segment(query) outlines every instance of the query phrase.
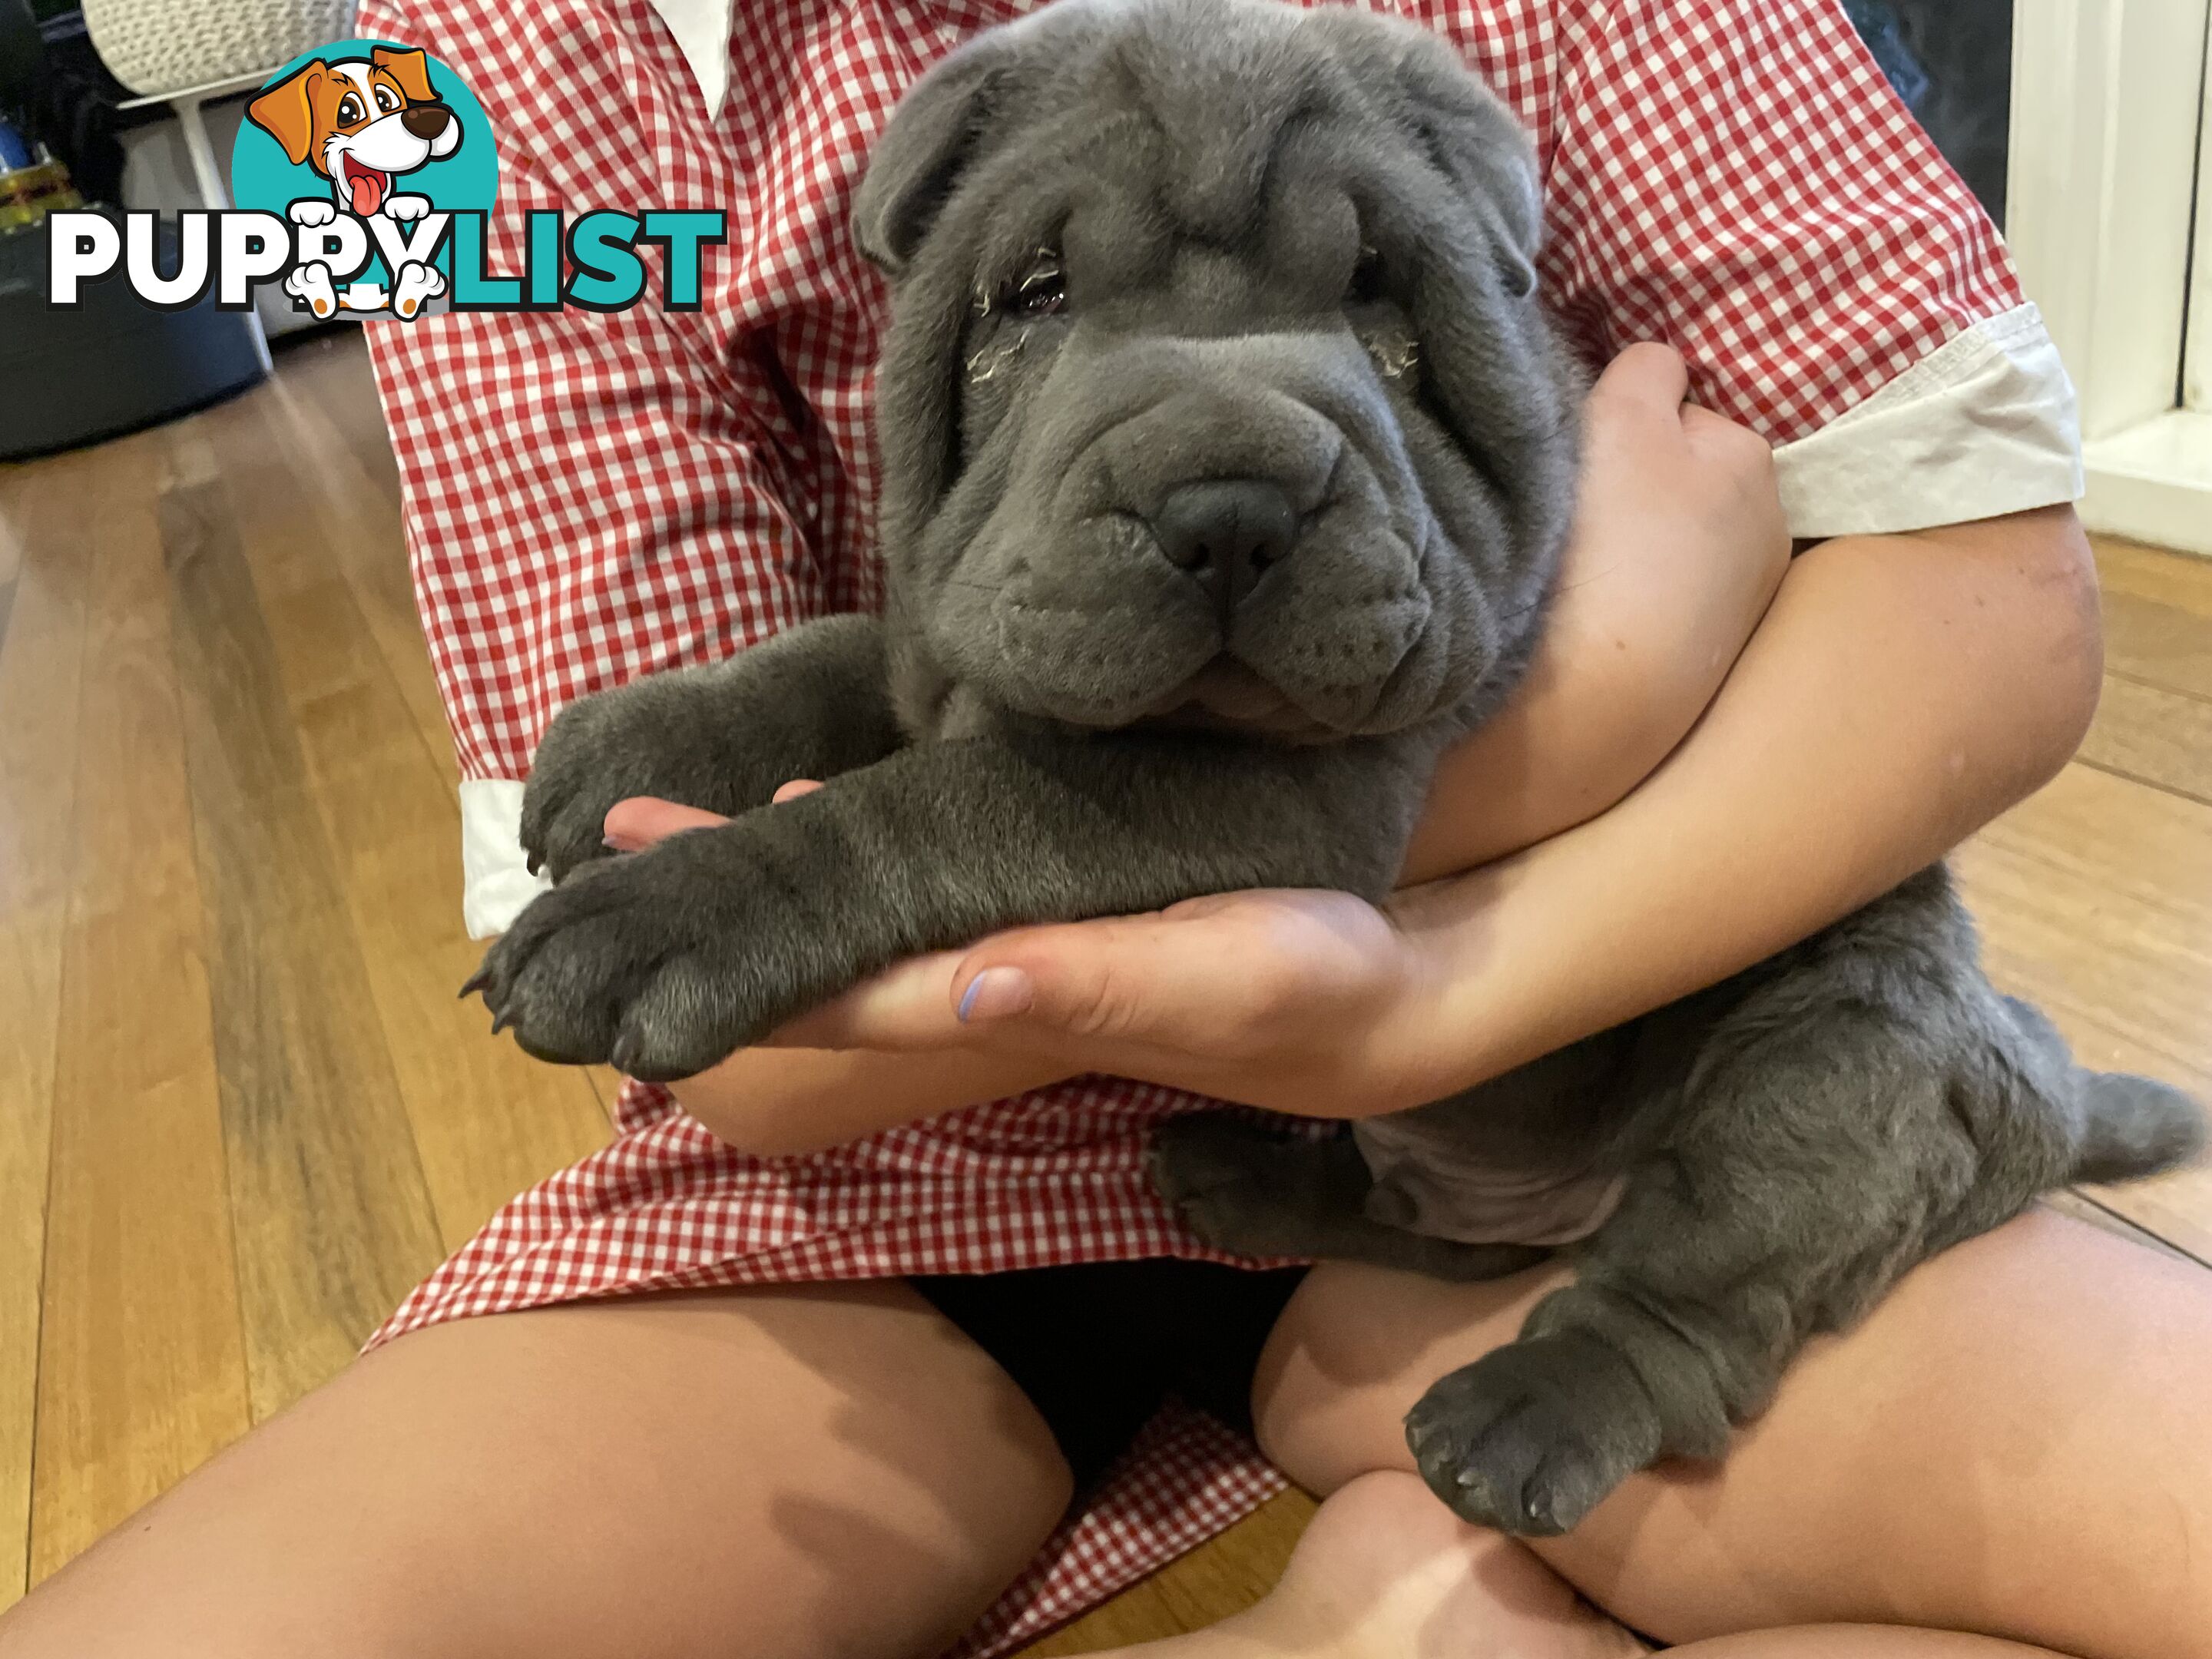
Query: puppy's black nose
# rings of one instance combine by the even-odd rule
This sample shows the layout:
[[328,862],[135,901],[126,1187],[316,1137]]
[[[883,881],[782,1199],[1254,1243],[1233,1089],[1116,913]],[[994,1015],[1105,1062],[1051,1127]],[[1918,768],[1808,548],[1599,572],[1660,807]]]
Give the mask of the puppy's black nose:
[[434,140],[443,131],[453,118],[451,110],[442,104],[429,103],[410,106],[402,113],[403,127],[410,133],[419,139]]
[[1297,514],[1285,492],[1273,483],[1252,479],[1224,479],[1184,484],[1170,491],[1150,524],[1165,557],[1206,586],[1224,621],[1267,569],[1289,554],[1297,533]]

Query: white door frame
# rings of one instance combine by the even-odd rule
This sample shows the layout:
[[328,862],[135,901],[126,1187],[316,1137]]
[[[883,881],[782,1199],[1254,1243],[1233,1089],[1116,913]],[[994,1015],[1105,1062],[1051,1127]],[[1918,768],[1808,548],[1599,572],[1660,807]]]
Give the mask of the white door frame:
[[2200,122],[2195,232],[2185,348],[2183,406],[2212,415],[2212,26],[2207,26],[2204,106]]
[[[2081,512],[2092,528],[2212,555],[2212,398],[2180,397],[2185,340],[2212,341],[2212,259],[2200,250],[2195,296],[2189,283],[2192,194],[2197,188],[2212,0],[2015,0],[2007,235],[2031,298],[2037,301],[2080,392],[2087,489]],[[2189,379],[2198,390],[2212,374],[2201,349]],[[2212,226],[2198,225],[2199,250],[2212,246]]]

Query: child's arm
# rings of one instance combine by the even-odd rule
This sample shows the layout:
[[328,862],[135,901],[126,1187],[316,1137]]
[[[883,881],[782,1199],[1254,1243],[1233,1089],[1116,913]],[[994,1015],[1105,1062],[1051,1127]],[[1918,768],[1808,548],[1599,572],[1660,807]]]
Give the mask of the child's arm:
[[1650,343],[1628,347],[1599,380],[1585,408],[1583,474],[1574,536],[1541,647],[1514,703],[1445,756],[1407,859],[1402,884],[1465,872],[1559,834],[1613,806],[1656,768],[1706,708],[1776,593],[1790,562],[1790,538],[1778,497],[1772,453],[1757,434],[1686,401],[1688,374],[1679,353]]
[[1403,1099],[1425,1099],[1507,1067],[1733,973],[1856,908],[1943,853],[2054,775],[2081,739],[2096,704],[2102,663],[2094,565],[2072,509],[2057,507],[1917,534],[1834,539],[1801,556],[1720,696],[1689,741],[1620,807],[1579,830],[1459,881],[1407,896],[1397,919],[1415,945],[1419,987],[1370,1034],[1376,1059],[1401,1049],[1418,1058],[1394,1069]]
[[[1364,908],[1338,896],[1228,896],[1195,913],[1030,930],[986,941],[960,957],[927,957],[800,1024],[793,1036],[817,1042],[939,1051],[926,1056],[741,1054],[730,1075],[694,1080],[684,1103],[738,1143],[763,1151],[799,1151],[930,1110],[903,1086],[928,1079],[974,1099],[1081,1071],[1110,1072],[1316,1116],[1362,1116],[1439,1097],[1727,975],[1844,915],[1922,866],[2051,775],[2075,746],[2094,707],[2100,662],[2092,564],[2070,508],[1900,536],[1838,538],[1802,556],[1704,720],[1660,769],[1612,811],[1498,864],[1400,895],[1389,927],[1363,922]],[[954,1009],[973,975],[994,966],[1026,975],[1026,1011],[963,1024]],[[809,1122],[811,1066],[843,1122]]]

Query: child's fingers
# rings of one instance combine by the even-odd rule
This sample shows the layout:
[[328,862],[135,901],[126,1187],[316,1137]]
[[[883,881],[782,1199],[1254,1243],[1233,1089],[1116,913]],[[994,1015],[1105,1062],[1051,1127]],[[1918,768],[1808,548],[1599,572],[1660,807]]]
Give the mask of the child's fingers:
[[903,960],[790,1021],[762,1041],[764,1046],[832,1049],[867,1048],[905,1052],[971,1047],[977,1035],[958,1021],[951,990],[955,971],[962,961],[962,952],[933,953]]
[[1600,376],[1593,392],[1594,398],[1637,403],[1653,411],[1672,414],[1682,405],[1688,394],[1688,376],[1685,359],[1671,347],[1655,342],[1642,342],[1628,347],[1613,359]]
[[[678,831],[715,825],[728,821],[720,815],[653,797],[635,797],[620,802],[609,811],[602,828],[606,844],[621,852],[637,852]],[[823,787],[820,781],[793,780],[778,787],[772,799],[778,804],[794,799]]]
[[603,833],[607,845],[623,853],[639,851],[679,831],[715,825],[727,821],[719,815],[657,798],[638,797],[624,799],[610,809],[603,823]]

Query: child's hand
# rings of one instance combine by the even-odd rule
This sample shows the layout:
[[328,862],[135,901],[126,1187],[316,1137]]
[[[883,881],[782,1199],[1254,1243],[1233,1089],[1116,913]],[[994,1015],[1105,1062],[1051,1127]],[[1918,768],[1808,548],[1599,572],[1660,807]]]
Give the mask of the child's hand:
[[[732,1142],[753,1152],[792,1152],[836,1144],[854,1135],[1092,1072],[1126,1075],[1294,1113],[1350,1117],[1416,1103],[1423,1097],[1407,1064],[1421,1052],[1407,1029],[1419,1018],[1417,937],[1364,902],[1337,892],[1257,890],[1196,897],[1154,914],[1006,931],[966,948],[908,959],[790,1023],[769,1041],[677,1087],[682,1103]],[[621,803],[607,817],[608,841],[626,851],[720,820],[713,813],[641,798]],[[799,780],[778,791],[779,801],[822,786]],[[1419,896],[1409,893],[1397,908],[1416,914]]]
[[1418,940],[1382,912],[1349,894],[1264,889],[1197,897],[1150,914],[1011,930],[960,950],[906,961],[787,1024],[770,1041],[781,1045],[909,1050],[926,1061],[945,1054],[996,1054],[1051,1079],[1091,1072],[1127,1076],[1292,1113],[1352,1117],[1418,1103],[1423,1098],[1406,1070],[1421,1046],[1407,1039],[1422,1004]]
[[1638,343],[1621,353],[1601,375],[1585,405],[1583,460],[1575,524],[1541,647],[1513,703],[1445,757],[1407,858],[1406,878],[1418,881],[1481,865],[1561,832],[1614,805],[1662,762],[1701,715],[1766,611],[1789,565],[1790,544],[1768,446],[1756,434],[1686,400],[1689,384],[1682,358],[1666,346]]

